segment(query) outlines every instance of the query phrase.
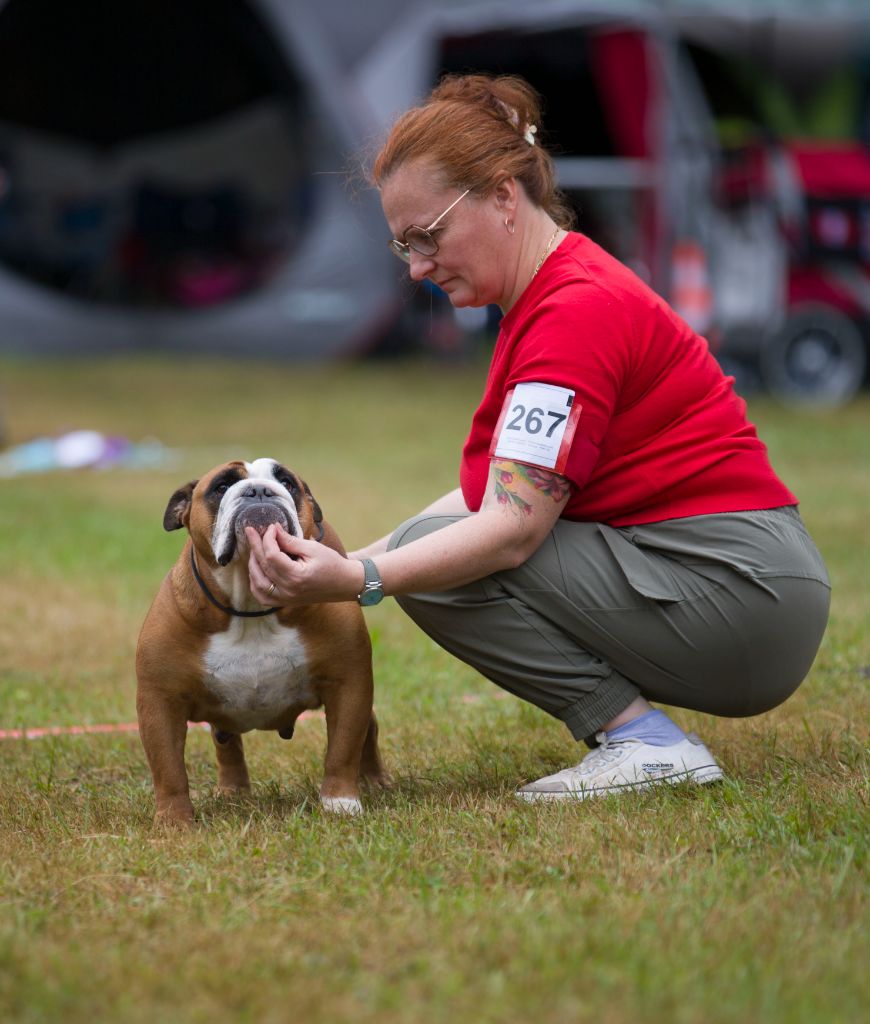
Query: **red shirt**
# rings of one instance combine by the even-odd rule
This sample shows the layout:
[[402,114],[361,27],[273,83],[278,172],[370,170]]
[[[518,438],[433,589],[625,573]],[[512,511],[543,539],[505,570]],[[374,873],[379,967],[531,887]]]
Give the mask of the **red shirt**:
[[772,471],[765,448],[745,414],[746,407],[710,353],[707,344],[628,268],[580,233],[570,233],[545,263],[502,322],[483,397],[464,448],[460,473],[461,488],[468,507],[477,512],[483,500],[488,473],[490,445],[507,393],[520,382],[536,382],[571,388],[582,408],[563,474],[575,485],[562,518],[624,526],[703,514],[760,509],[797,504],[797,500]]

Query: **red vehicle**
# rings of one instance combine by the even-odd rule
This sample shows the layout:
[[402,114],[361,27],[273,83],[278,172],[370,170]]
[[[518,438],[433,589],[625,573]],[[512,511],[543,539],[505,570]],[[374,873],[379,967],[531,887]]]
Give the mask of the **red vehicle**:
[[870,64],[866,59],[868,18],[837,19],[798,14],[765,20],[761,15],[740,20],[724,16],[682,20],[679,27],[705,112],[698,120],[710,122],[704,159],[709,160],[709,203],[696,234],[703,246],[711,300],[709,333],[721,361],[747,389],[760,385],[785,400],[838,405],[853,396],[866,380],[870,329]]
[[803,203],[792,223],[786,225],[790,252],[787,280],[787,314],[784,324],[762,349],[762,366],[771,389],[786,394],[844,398],[858,390],[866,375],[866,334],[870,321],[870,153],[865,146],[857,144],[792,145],[786,150],[801,188]]
[[[718,353],[724,364],[745,380],[756,373],[764,387],[782,398],[838,405],[855,394],[866,378],[870,314],[870,151],[860,143],[801,143],[757,146],[726,162],[719,180],[719,199],[727,218],[755,219],[755,228],[747,231],[747,240],[757,248],[754,258],[744,250],[721,258],[713,275],[714,290],[719,294]],[[734,322],[728,300],[730,263],[746,257],[755,294],[770,294],[770,308],[759,311],[752,324]],[[719,249],[731,245],[729,230],[720,226],[726,237],[718,241]],[[760,255],[765,265],[755,266]]]

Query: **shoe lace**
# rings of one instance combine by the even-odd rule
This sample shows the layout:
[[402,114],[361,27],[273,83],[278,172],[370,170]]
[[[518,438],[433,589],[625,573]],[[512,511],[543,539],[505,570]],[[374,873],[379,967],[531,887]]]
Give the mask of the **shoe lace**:
[[596,739],[600,745],[589,753],[572,771],[578,774],[587,775],[596,773],[603,767],[618,759],[621,755],[624,744],[618,741],[609,740],[605,732],[596,734]]

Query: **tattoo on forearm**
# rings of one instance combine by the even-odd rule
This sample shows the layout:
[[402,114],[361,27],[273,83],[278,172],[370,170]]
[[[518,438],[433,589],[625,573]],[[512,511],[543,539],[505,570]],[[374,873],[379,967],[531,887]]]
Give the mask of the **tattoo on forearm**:
[[496,498],[499,504],[507,506],[521,515],[532,515],[532,505],[519,495],[516,489],[519,482],[523,481],[550,497],[558,503],[570,494],[570,484],[564,477],[549,471],[505,460],[493,460],[493,466]]
[[509,507],[521,515],[529,516],[532,512],[532,506],[514,491],[517,474],[511,471],[495,468],[495,493],[498,503]]

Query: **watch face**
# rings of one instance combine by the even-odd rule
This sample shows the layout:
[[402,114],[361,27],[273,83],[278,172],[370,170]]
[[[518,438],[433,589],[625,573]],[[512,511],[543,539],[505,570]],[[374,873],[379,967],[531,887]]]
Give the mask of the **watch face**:
[[379,586],[374,588],[364,590],[359,597],[359,604],[362,606],[370,606],[378,604],[384,597],[383,591]]

